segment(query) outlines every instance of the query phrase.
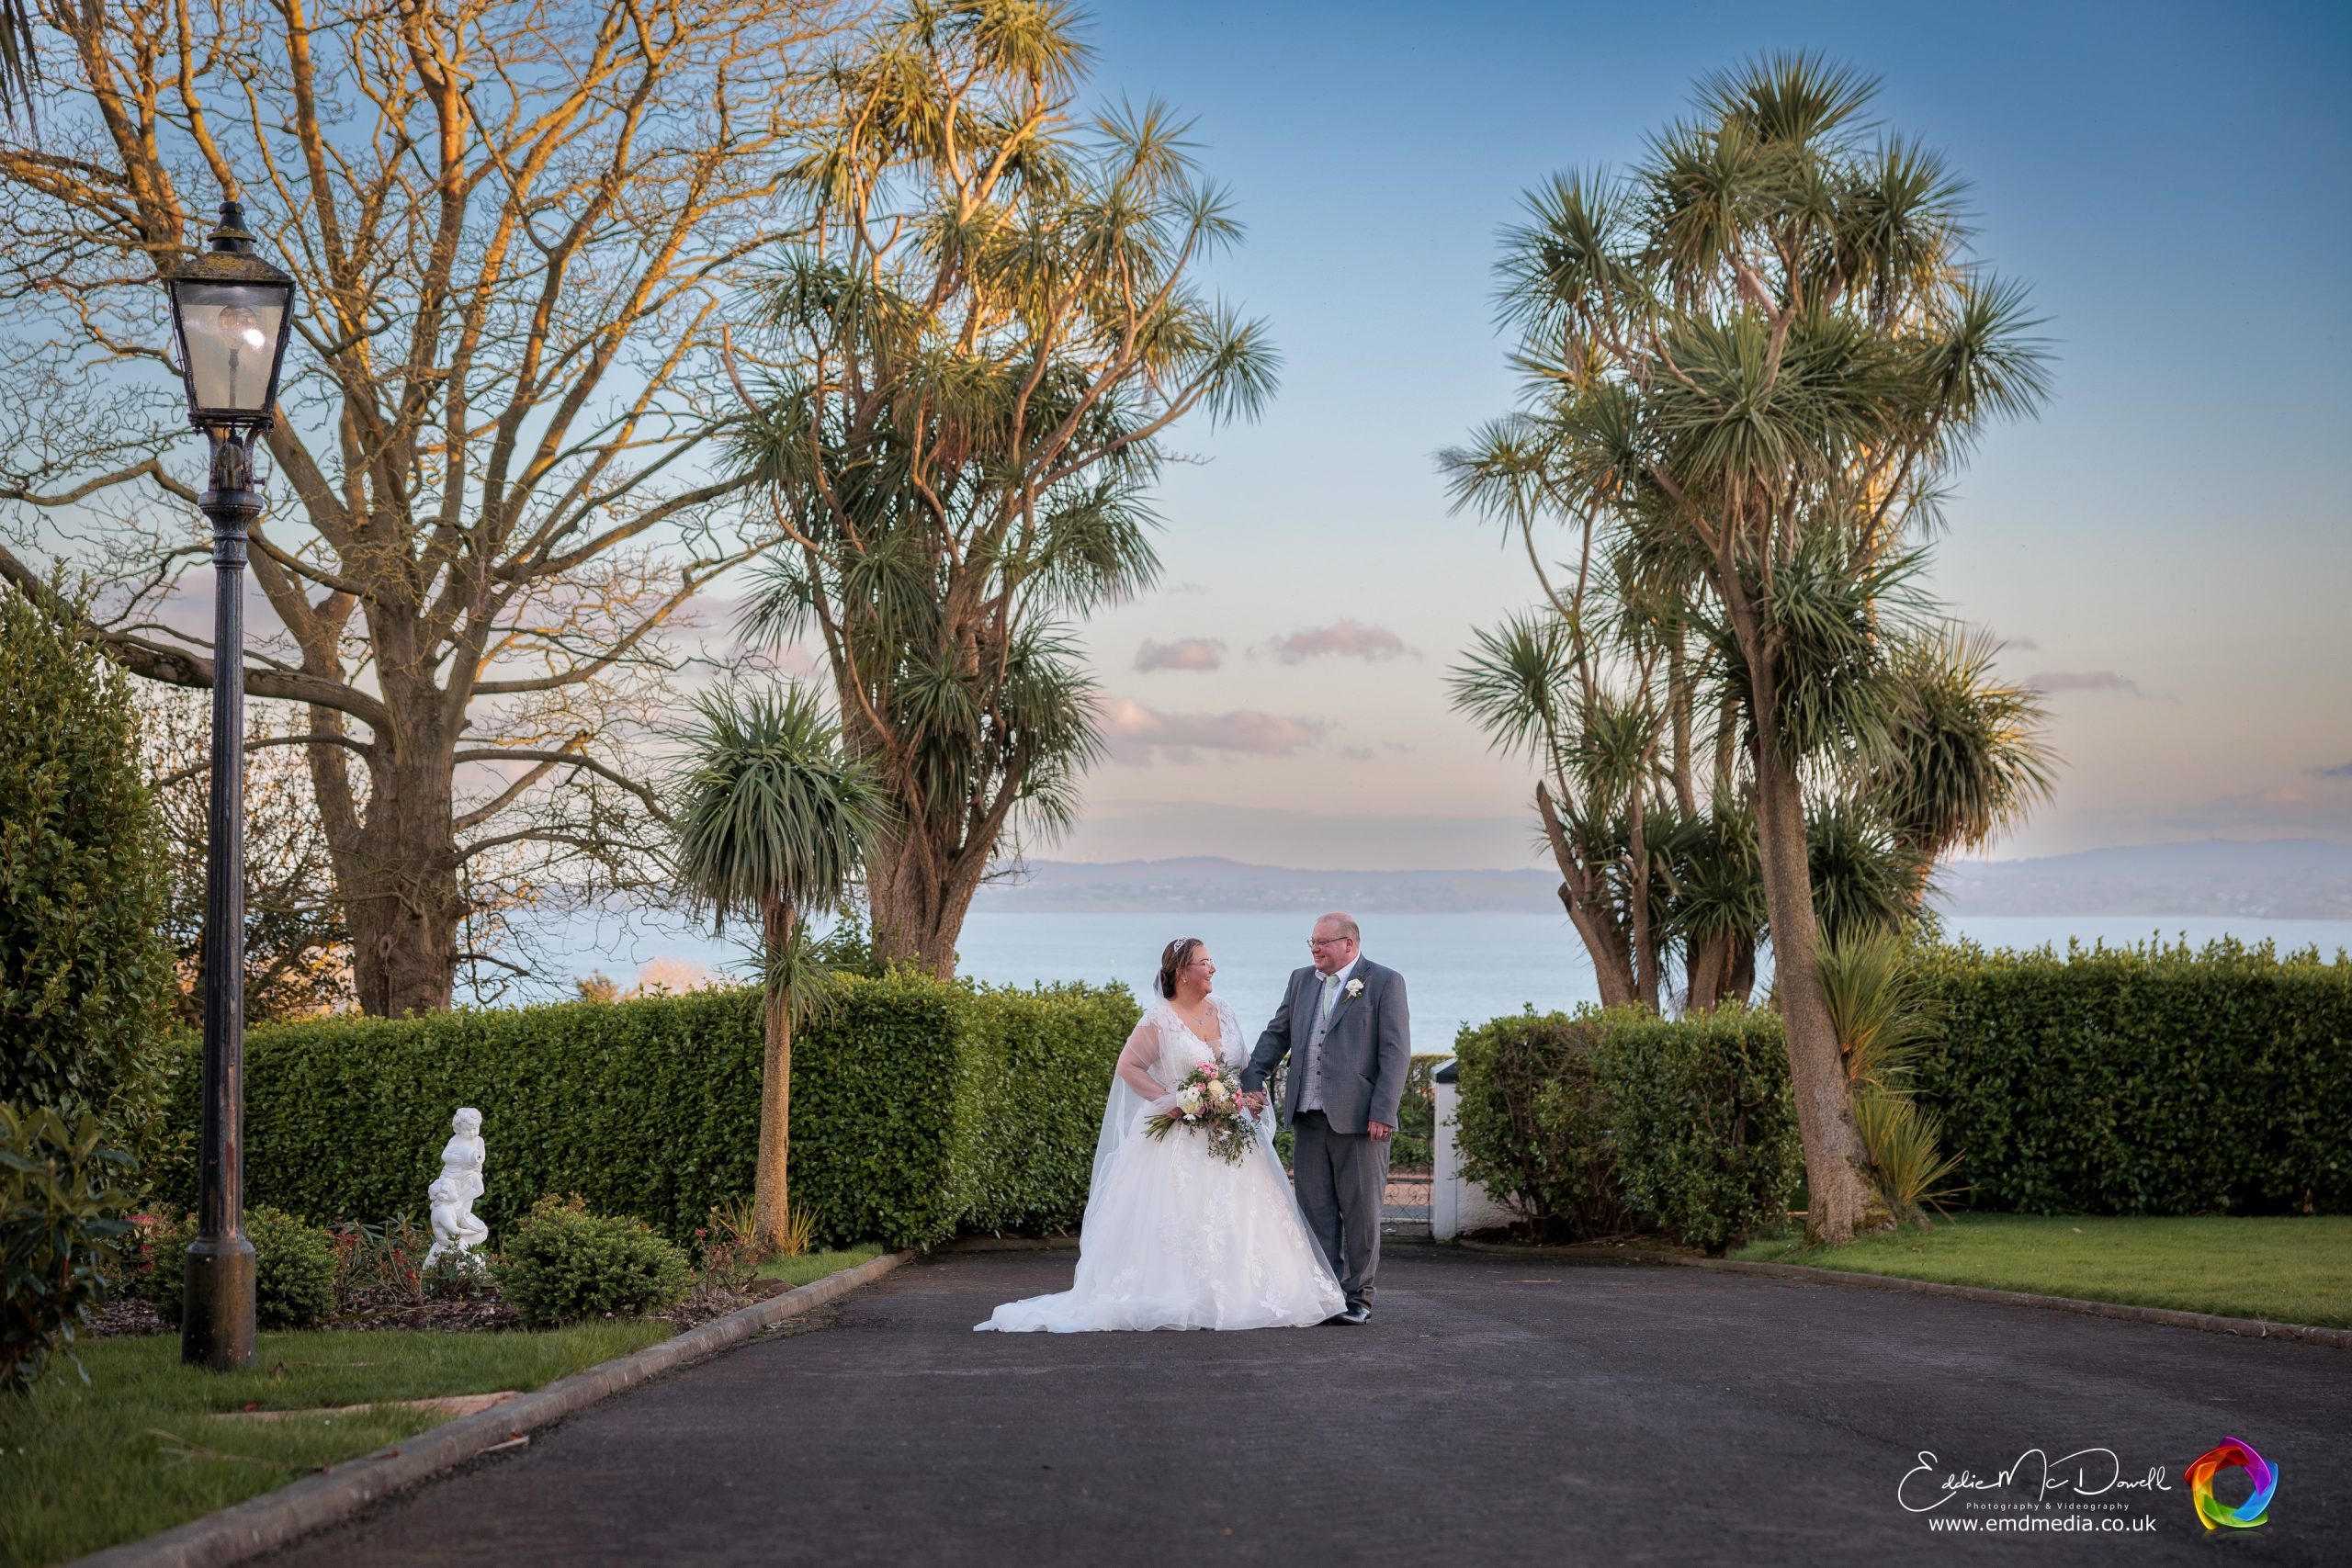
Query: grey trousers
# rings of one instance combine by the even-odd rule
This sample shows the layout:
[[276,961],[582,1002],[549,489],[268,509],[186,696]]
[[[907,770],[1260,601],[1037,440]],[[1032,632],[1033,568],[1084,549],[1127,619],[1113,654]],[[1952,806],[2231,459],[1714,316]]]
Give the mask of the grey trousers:
[[1370,1305],[1374,1298],[1389,1146],[1388,1141],[1335,1132],[1321,1111],[1307,1111],[1295,1117],[1293,1161],[1296,1199],[1309,1228],[1337,1276],[1347,1302]]

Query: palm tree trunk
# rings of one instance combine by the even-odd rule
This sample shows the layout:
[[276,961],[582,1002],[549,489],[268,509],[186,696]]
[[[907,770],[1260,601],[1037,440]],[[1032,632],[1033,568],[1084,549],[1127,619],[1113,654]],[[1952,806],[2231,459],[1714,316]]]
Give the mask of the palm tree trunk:
[[1692,1012],[1706,1012],[1714,1009],[1723,992],[1731,966],[1731,943],[1728,935],[1712,935],[1691,943],[1686,962],[1687,988],[1686,1010]]
[[1807,1239],[1839,1246],[1864,1232],[1892,1228],[1892,1217],[1870,1176],[1867,1153],[1853,1118],[1849,1086],[1816,965],[1817,935],[1807,859],[1802,784],[1794,766],[1780,757],[1768,736],[1755,747],[1757,819],[1775,965],[1775,987],[1782,1017],[1808,1184]]
[[[789,989],[772,978],[765,989],[763,1008],[764,1041],[760,1139],[755,1177],[755,1233],[762,1243],[779,1251],[785,1247],[789,1226],[788,1155],[792,1030]],[[771,900],[763,909],[763,938],[771,963],[791,939],[796,922],[795,911],[780,900]]]

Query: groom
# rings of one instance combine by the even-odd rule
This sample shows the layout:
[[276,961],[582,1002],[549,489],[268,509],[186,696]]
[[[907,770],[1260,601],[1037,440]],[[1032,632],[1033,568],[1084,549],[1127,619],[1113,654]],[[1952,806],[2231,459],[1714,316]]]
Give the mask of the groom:
[[1308,944],[1313,964],[1292,974],[1283,1002],[1265,1029],[1241,1077],[1254,1111],[1264,1104],[1263,1082],[1286,1055],[1290,1059],[1283,1111],[1293,1130],[1295,1195],[1306,1219],[1340,1280],[1347,1306],[1333,1321],[1360,1325],[1369,1321],[1390,1138],[1396,1124],[1410,1057],[1407,992],[1402,976],[1361,956],[1358,922],[1344,913],[1329,913],[1317,919]]

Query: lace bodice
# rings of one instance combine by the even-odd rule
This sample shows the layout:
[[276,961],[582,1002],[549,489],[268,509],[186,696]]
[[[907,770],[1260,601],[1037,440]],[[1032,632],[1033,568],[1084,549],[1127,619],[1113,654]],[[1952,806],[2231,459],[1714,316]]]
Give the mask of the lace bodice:
[[1149,1076],[1166,1090],[1172,1091],[1198,1065],[1214,1055],[1236,1069],[1243,1065],[1243,1048],[1238,1019],[1223,998],[1211,997],[1221,1039],[1215,1046],[1194,1034],[1164,999],[1155,1002],[1147,1018],[1156,1027],[1159,1046],[1157,1058],[1148,1066]]

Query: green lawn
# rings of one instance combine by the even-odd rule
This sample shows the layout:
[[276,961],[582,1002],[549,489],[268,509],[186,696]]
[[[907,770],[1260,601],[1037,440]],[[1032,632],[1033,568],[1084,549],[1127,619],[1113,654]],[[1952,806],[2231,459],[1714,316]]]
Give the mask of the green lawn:
[[2319,1325],[2352,1328],[2352,1217],[2059,1217],[1966,1213],[1936,1222],[1932,1229],[1873,1236],[1841,1248],[1807,1251],[1793,1238],[1752,1241],[1734,1257],[1990,1288]]
[[[245,1409],[303,1410],[453,1394],[529,1389],[668,1337],[671,1325],[659,1320],[596,1322],[543,1333],[318,1332],[262,1335],[254,1368],[221,1376],[182,1367],[176,1335],[94,1341],[81,1348],[88,1385],[61,1359],[58,1371],[22,1400],[0,1400],[0,1564],[49,1564],[159,1531],[413,1435],[447,1418],[436,1413],[391,1408],[262,1422],[220,1418]],[[876,1257],[883,1249],[868,1246],[775,1261],[760,1272],[798,1286]]]
[[835,1251],[812,1252],[799,1257],[777,1258],[762,1267],[758,1272],[758,1278],[784,1280],[795,1288],[813,1282],[832,1273],[870,1260],[883,1253],[882,1247],[869,1244]]
[[148,1535],[290,1482],[325,1464],[354,1458],[439,1423],[438,1415],[397,1409],[265,1422],[220,1419],[225,1411],[307,1409],[449,1394],[528,1389],[667,1337],[671,1327],[660,1321],[615,1321],[540,1333],[321,1332],[263,1334],[254,1368],[224,1375],[182,1367],[175,1334],[96,1341],[80,1348],[91,1382],[85,1385],[68,1363],[22,1400],[0,1402],[0,1562],[42,1565]]

